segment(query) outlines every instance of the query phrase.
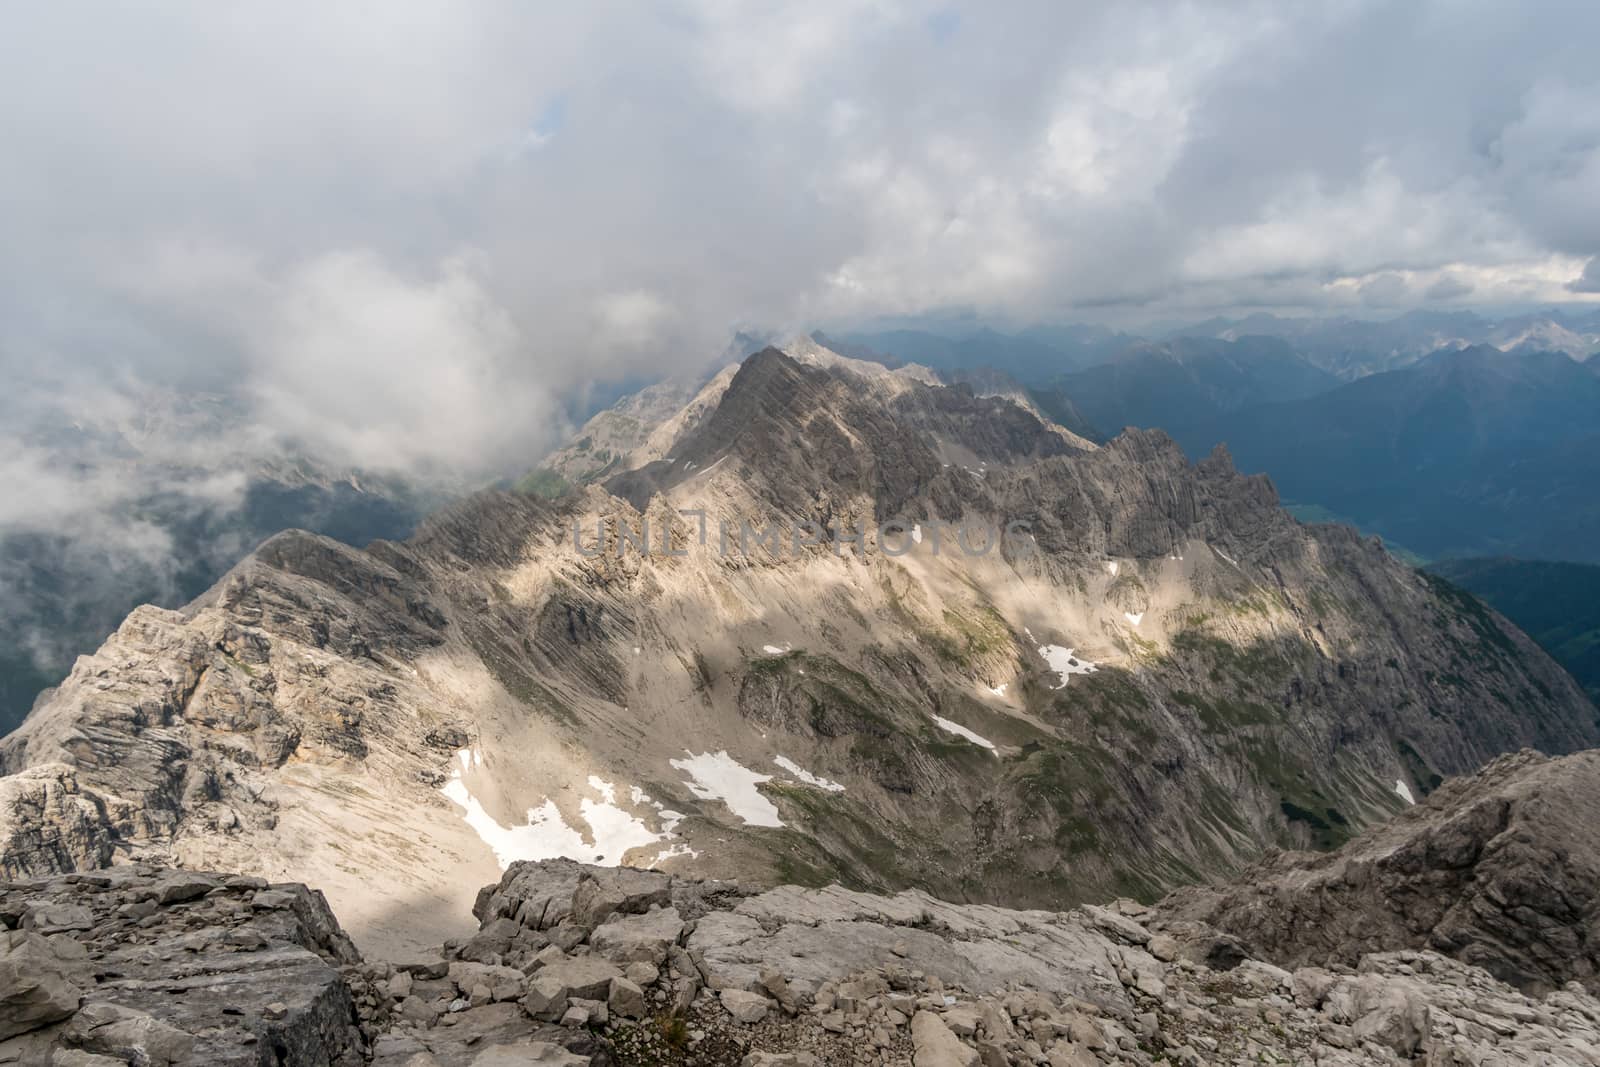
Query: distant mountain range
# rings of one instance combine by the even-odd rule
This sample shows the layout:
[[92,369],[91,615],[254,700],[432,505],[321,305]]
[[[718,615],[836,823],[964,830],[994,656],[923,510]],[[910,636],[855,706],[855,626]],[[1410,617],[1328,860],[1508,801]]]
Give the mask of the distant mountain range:
[[1041,407],[1053,416],[1081,417],[1105,439],[1127,426],[1158,427],[1172,435],[1192,457],[1204,456],[1216,442],[1217,425],[1225,416],[1261,404],[1308,397],[1337,386],[1340,379],[1302,359],[1287,342],[1277,338],[1248,337],[1235,342],[1196,337],[1134,344],[1106,363],[1061,376],[1054,383],[1033,392]]
[[1344,381],[1411,365],[1438,351],[1488,345],[1506,351],[1557,351],[1581,362],[1600,352],[1600,309],[1587,311],[1553,310],[1495,320],[1469,311],[1441,312],[1415,311],[1390,319],[1373,320],[1344,317],[1283,317],[1262,313],[1239,318],[1215,318],[1175,329],[1131,333],[1089,324],[1035,325],[1010,334],[988,327],[957,331],[902,329],[814,335],[814,339],[847,356],[895,365],[914,362],[940,372],[994,368],[1036,388],[1066,375],[1126,358],[1143,347],[1198,341],[1232,342],[1269,338],[1285,343],[1302,362]]
[[1178,330],[1176,335],[1234,340],[1251,336],[1272,336],[1288,341],[1305,360],[1347,380],[1407,366],[1441,350],[1488,345],[1504,350],[1559,351],[1580,362],[1600,351],[1600,310],[1584,312],[1554,311],[1493,320],[1469,311],[1449,312],[1414,311],[1386,321],[1345,318],[1289,318],[1260,314],[1240,319],[1214,319]]
[[[1509,352],[1480,346],[1436,353],[1408,368],[1369,376],[1317,395],[1225,412],[1179,438],[1194,452],[1225,441],[1242,469],[1268,472],[1286,499],[1323,506],[1430,558],[1505,554],[1600,563],[1600,372],[1556,352]],[[1151,408],[1152,422],[1167,413]]]

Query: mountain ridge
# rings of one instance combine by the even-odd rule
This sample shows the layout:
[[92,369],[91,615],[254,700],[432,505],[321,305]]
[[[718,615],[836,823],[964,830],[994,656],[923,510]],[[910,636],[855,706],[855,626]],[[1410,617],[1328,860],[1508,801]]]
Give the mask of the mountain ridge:
[[[1396,779],[1415,788],[1529,744],[1561,752],[1597,743],[1594,709],[1563,672],[1498,615],[1421,577],[1348,529],[1301,526],[1283,513],[1268,479],[1238,474],[1224,450],[1192,465],[1168,436],[1142,431],[1083,448],[1011,403],[901,377],[866,378],[841,365],[803,365],[776,351],[759,358],[688,440],[691,451],[652,463],[644,510],[593,484],[558,500],[487,491],[429,517],[410,541],[353,549],[302,532],[276,536],[181,613],[143,607],[1,746],[0,867],[13,877],[135,858],[314,881],[365,943],[446,937],[464,885],[490,881],[508,857],[598,855],[765,882],[842,880],[866,890],[918,885],[959,898],[1059,905],[1121,892],[1153,897],[1172,885],[1234,870],[1270,844],[1331,844],[1403,807]],[[694,508],[710,523],[817,521],[866,530],[859,551],[785,544],[724,556],[696,544]],[[983,555],[929,551],[933,524],[1028,522],[1033,546],[1003,544]],[[616,528],[645,520],[685,556],[617,550]],[[891,555],[876,526],[891,517],[924,527],[920,551]],[[815,428],[812,453],[790,446]]]

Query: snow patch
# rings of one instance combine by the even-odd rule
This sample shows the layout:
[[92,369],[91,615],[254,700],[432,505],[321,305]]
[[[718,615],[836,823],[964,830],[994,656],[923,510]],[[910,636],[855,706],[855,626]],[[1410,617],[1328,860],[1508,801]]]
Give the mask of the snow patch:
[[1399,795],[1409,804],[1414,805],[1416,801],[1411,791],[1404,781],[1396,779],[1394,788],[1395,792]]
[[[605,866],[619,866],[629,850],[669,839],[677,820],[668,820],[664,811],[661,833],[651,832],[643,821],[617,806],[615,785],[590,775],[588,785],[602,798],[599,802],[585,797],[580,803],[580,812],[589,829],[588,837],[567,824],[553,800],[547,799],[539,807],[527,809],[525,825],[507,827],[500,824],[469,790],[462,773],[482,764],[481,754],[472,748],[457,751],[458,768],[453,768],[450,778],[439,791],[464,810],[464,821],[493,852],[502,871],[515,861],[563,858]],[[631,793],[642,795],[635,786]]]
[[1236,568],[1239,568],[1239,563],[1214,546],[1209,546],[1216,555]]
[[1120,567],[1119,561],[1109,561],[1106,565],[1109,574],[1114,577],[1118,575]]
[[933,720],[940,729],[963,738],[994,753],[998,759],[996,747],[993,743],[961,725],[937,715],[932,715]]
[[776,807],[757,789],[759,783],[770,781],[773,776],[760,774],[743,767],[730,757],[727,752],[694,754],[686,750],[687,760],[670,760],[670,766],[689,775],[688,787],[695,796],[704,800],[720,800],[747,825],[775,827],[784,827]]
[[1000,685],[992,687],[985,687],[987,692],[998,698],[1003,698],[1010,683],[1001,683]]
[[1125,612],[1124,615],[1130,624],[1134,626],[1140,625],[1144,616],[1144,612],[1135,613]]
[[673,845],[657,854],[649,865],[649,869],[654,869],[658,867],[665,861],[682,856],[697,857],[699,853],[681,842]]
[[1074,657],[1075,649],[1054,645],[1043,645],[1038,648],[1039,654],[1045,659],[1050,669],[1058,675],[1061,683],[1051,688],[1060,689],[1065,687],[1071,675],[1092,673],[1098,670],[1097,664]]
[[913,542],[919,544],[922,542],[923,536],[921,531],[920,524],[914,524],[911,530],[911,537]]
[[832,792],[842,792],[846,789],[842,784],[814,775],[783,755],[774,757],[774,763],[804,783]]
[[702,477],[709,473],[723,463],[729,457],[725,454],[708,466],[701,469],[696,477]]
[[792,648],[788,645],[781,647],[769,644],[763,646],[763,650],[766,654],[776,656],[787,654]]

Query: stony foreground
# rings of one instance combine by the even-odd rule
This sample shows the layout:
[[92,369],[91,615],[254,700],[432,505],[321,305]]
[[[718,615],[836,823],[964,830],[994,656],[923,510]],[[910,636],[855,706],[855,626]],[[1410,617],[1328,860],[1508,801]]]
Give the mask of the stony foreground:
[[1168,926],[1160,913],[1128,901],[1059,913],[949,904],[915,891],[891,897],[787,886],[760,892],[650,872],[554,862],[516,865],[478,898],[479,933],[426,958],[363,962],[316,891],[247,878],[129,866],[0,888],[5,947],[0,958],[0,1063],[103,1067],[119,1064],[307,1065],[375,1063],[389,1067],[697,1064],[718,1065],[887,1064],[925,1066],[1265,1063],[1600,1064],[1600,1003],[1574,982],[1541,998],[1529,997],[1474,967],[1426,950],[1368,954],[1356,966],[1286,970],[1247,957],[1242,943],[1185,919]]

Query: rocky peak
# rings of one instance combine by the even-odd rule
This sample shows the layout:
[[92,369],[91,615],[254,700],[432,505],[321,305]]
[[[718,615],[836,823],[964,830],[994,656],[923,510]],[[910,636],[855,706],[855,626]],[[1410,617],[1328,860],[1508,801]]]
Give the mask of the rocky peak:
[[1331,854],[1279,853],[1227,885],[1179,889],[1161,905],[1175,919],[1195,919],[1235,935],[1252,950],[1283,965],[1355,965],[1365,953],[1386,949],[1426,949],[1454,956],[1538,997],[1573,982],[1600,993],[1600,951],[1591,935],[1600,921],[1600,752],[1588,751],[1557,759],[1526,751],[1499,757],[1474,776],[1452,780],[1384,826]]

